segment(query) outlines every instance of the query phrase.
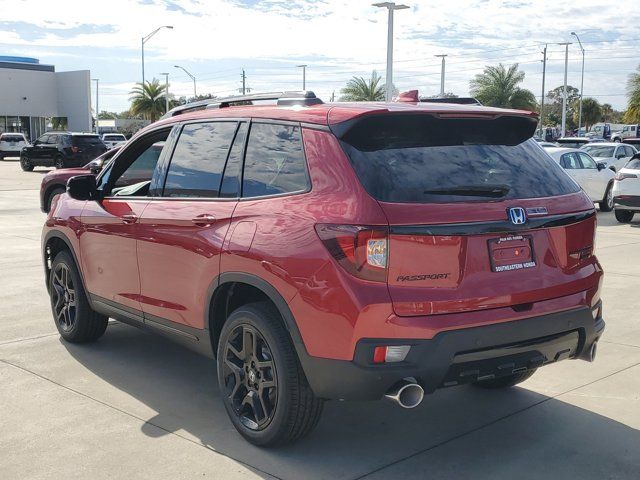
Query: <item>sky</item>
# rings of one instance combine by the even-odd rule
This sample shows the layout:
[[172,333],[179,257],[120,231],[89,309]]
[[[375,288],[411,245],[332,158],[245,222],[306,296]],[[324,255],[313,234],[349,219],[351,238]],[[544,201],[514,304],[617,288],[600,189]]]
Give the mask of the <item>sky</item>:
[[[244,68],[248,85],[254,92],[302,89],[301,64],[307,64],[307,88],[326,100],[334,93],[338,99],[341,89],[352,76],[370,76],[373,70],[385,76],[387,37],[387,10],[371,6],[372,1],[348,0],[69,0],[58,2],[40,0],[0,0],[0,55],[19,55],[39,58],[42,63],[55,65],[57,71],[90,69],[92,78],[100,79],[100,110],[119,111],[129,108],[129,91],[141,78],[141,38],[164,24],[175,28],[161,30],[145,43],[145,79],[164,79],[163,72],[169,72],[170,92],[177,96],[192,96],[193,82],[177,65],[181,65],[196,77],[198,94],[209,93],[219,96],[238,94]],[[445,91],[468,96],[469,81],[487,65],[518,63],[526,75],[523,86],[540,97],[542,89],[542,49],[548,44],[546,90],[563,85],[565,49],[557,43],[575,42],[569,46],[568,84],[580,87],[582,52],[571,32],[577,32],[585,50],[584,96],[591,96],[620,110],[626,108],[626,84],[628,76],[640,66],[640,9],[636,0],[601,1],[491,0],[406,0],[409,9],[395,11],[393,82],[400,91],[418,89],[421,95],[436,95],[440,88],[440,59],[433,56],[446,53]]]

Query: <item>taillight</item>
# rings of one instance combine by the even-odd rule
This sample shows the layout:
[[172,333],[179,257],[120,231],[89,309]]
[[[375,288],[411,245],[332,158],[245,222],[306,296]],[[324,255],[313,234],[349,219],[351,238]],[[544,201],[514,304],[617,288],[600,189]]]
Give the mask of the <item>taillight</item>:
[[634,178],[638,178],[636,174],[625,173],[621,173],[619,172],[615,175],[614,179],[620,181],[625,179]]
[[72,153],[78,153],[79,149],[77,146],[71,146],[71,149]]
[[316,229],[317,233],[324,245],[337,262],[348,272],[355,276],[366,280],[382,282],[386,281],[388,261],[388,229],[384,227],[376,227],[347,225],[317,224]]

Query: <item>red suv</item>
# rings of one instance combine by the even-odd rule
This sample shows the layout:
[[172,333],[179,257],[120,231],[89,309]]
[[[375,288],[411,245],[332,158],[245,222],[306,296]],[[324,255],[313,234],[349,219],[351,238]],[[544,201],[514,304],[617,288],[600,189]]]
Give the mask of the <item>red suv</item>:
[[[600,297],[603,270],[593,253],[596,218],[592,201],[532,139],[537,120],[533,113],[465,105],[421,103],[366,103],[324,104],[310,92],[280,96],[255,96],[186,107],[139,132],[98,176],[86,175],[70,178],[66,194],[55,197],[43,232],[42,245],[53,315],[62,338],[73,343],[96,340],[105,332],[108,318],[151,329],[217,359],[217,377],[224,405],[236,429],[253,444],[274,445],[296,440],[310,432],[318,421],[324,399],[378,399],[386,396],[405,407],[417,406],[424,395],[439,388],[468,383],[491,388],[512,386],[531,376],[538,367],[566,358],[592,360],[604,327]],[[151,170],[148,151],[162,145]]]

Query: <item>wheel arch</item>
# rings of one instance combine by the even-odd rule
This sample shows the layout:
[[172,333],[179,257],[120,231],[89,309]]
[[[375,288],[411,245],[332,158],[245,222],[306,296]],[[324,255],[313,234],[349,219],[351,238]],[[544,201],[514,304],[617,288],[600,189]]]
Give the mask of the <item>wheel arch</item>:
[[70,240],[64,233],[56,230],[52,230],[47,233],[44,238],[42,244],[43,265],[45,270],[45,284],[49,292],[49,279],[51,263],[56,255],[63,250],[69,251],[77,268],[84,289],[86,292],[86,286],[78,258]]
[[45,208],[47,208],[46,212],[50,211],[49,210],[51,200],[51,196],[54,190],[58,189],[62,189],[66,192],[66,185],[57,183],[53,183],[47,187],[43,196],[43,203]]

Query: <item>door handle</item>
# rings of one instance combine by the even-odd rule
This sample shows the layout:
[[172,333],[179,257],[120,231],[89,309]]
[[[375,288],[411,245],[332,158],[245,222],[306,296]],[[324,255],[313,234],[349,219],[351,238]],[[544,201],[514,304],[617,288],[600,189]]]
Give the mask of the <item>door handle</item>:
[[199,226],[209,226],[214,223],[215,223],[216,219],[214,215],[208,214],[202,214],[192,219],[192,223]]
[[126,214],[121,217],[123,222],[126,224],[133,224],[137,222],[138,218],[139,217],[133,214]]

